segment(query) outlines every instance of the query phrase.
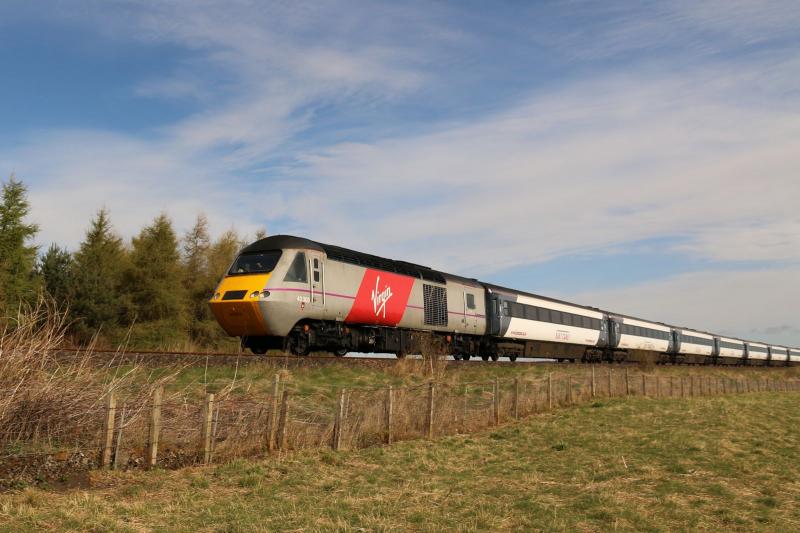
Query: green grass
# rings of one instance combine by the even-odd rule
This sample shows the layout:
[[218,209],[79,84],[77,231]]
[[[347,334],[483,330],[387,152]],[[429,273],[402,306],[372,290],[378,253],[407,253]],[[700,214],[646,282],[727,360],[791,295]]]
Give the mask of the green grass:
[[0,496],[0,530],[189,531],[398,531],[489,530],[606,531],[738,530],[788,531],[800,528],[800,393],[763,393],[687,400],[607,400],[547,414],[471,436],[451,437],[432,442],[414,441],[350,452],[315,451],[254,461],[241,460],[212,467],[167,471],[94,474],[92,490],[57,493],[31,489]]
[[[431,380],[454,384],[476,382],[489,382],[497,378],[508,384],[515,378],[526,379],[544,378],[549,371],[559,376],[569,374],[586,378],[591,371],[589,366],[564,364],[556,365],[520,363],[516,365],[464,364],[436,368],[432,374],[423,361],[404,360],[395,365],[384,367],[350,364],[283,368],[281,358],[259,362],[249,362],[238,367],[234,365],[194,365],[181,370],[168,386],[172,388],[216,391],[228,385],[235,379],[240,391],[245,390],[251,394],[270,394],[274,374],[280,373],[284,382],[301,395],[334,395],[339,388],[398,386],[412,386]],[[629,366],[632,388],[637,391],[640,386],[639,375],[644,372],[650,375],[671,376],[711,376],[780,378],[797,377],[800,373],[800,368],[773,368],[767,369],[676,366],[650,366]],[[612,369],[615,375],[615,387],[619,388],[622,374],[625,368],[618,365],[596,365],[596,377],[599,390],[605,390],[607,370]],[[156,375],[168,369],[155,369]],[[651,382],[648,391],[653,392]]]

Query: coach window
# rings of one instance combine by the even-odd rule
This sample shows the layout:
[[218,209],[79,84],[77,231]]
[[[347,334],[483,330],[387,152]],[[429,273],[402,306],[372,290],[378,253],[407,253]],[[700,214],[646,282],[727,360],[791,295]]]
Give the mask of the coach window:
[[297,252],[297,253],[285,276],[284,281],[289,282],[298,282],[307,283],[307,264],[306,257],[304,252]]
[[313,274],[314,282],[320,282],[320,263],[318,258],[314,258],[313,261]]
[[475,303],[475,298],[473,294],[466,294],[466,301],[468,309],[472,309],[473,310],[476,308]]

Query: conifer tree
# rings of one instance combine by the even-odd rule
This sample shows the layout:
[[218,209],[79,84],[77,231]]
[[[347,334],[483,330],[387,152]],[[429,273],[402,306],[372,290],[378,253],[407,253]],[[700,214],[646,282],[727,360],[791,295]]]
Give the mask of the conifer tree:
[[208,259],[208,266],[210,274],[214,280],[214,286],[222,278],[244,244],[234,230],[229,230],[220,236],[214,243],[209,250]]
[[219,334],[211,315],[208,305],[208,301],[215,287],[216,281],[209,271],[209,252],[211,248],[211,241],[208,231],[208,224],[206,216],[199,214],[194,227],[185,234],[182,243],[184,274],[184,286],[186,290],[189,334],[192,340],[202,345],[212,345]]
[[186,233],[182,241],[183,260],[186,271],[185,285],[190,292],[196,284],[205,282],[205,278],[209,277],[208,266],[208,255],[211,244],[211,240],[208,231],[208,221],[204,214],[200,214],[197,218],[194,227]]
[[92,335],[99,328],[110,330],[117,326],[125,312],[126,303],[120,290],[125,264],[125,251],[121,240],[113,231],[107,210],[101,209],[93,220],[79,249],[75,254],[72,275],[74,295],[71,314],[77,319],[76,328],[80,334]]
[[39,261],[38,271],[45,289],[49,296],[55,300],[61,306],[68,305],[72,299],[72,293],[74,289],[72,275],[72,255],[66,250],[53,243]]
[[139,321],[155,321],[168,319],[179,323],[184,318],[185,304],[183,277],[177,238],[169,218],[163,214],[156,218],[152,224],[144,228],[132,242],[131,261],[126,283]]
[[0,202],[0,311],[11,312],[19,303],[32,299],[37,289],[37,279],[35,275],[35,269],[37,248],[29,243],[38,231],[38,225],[25,222],[30,210],[26,195],[26,187],[12,175],[8,182],[3,184]]

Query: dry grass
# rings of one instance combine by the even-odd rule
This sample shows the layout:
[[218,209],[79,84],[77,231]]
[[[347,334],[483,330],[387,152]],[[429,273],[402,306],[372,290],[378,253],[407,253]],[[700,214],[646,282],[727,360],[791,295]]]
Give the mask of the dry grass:
[[798,394],[761,393],[746,395],[689,399],[613,399],[549,413],[470,436],[447,437],[434,442],[414,441],[350,452],[313,450],[256,461],[240,460],[213,467],[142,473],[94,473],[92,489],[59,493],[33,488],[0,497],[0,529],[11,531],[50,529],[77,531],[261,531],[446,531],[609,531],[793,531],[800,522],[800,462],[800,398]]
[[128,421],[133,422],[141,418],[141,408],[156,386],[160,385],[171,374],[165,370],[156,375],[145,367],[135,363],[121,363],[121,354],[98,362],[91,346],[67,359],[58,356],[58,350],[64,343],[67,326],[64,316],[49,300],[41,299],[33,306],[22,309],[0,334],[0,438],[0,449],[5,452],[32,453],[68,447],[79,448],[94,444],[102,423],[106,399],[109,394],[117,394],[129,399],[131,405],[139,407],[128,412]]

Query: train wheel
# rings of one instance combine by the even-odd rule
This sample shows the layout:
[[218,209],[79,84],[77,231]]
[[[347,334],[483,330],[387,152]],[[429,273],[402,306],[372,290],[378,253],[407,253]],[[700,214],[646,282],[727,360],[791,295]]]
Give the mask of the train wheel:
[[509,360],[512,362],[515,362],[517,360],[518,356],[515,354],[509,356]]
[[489,355],[487,354],[481,354],[481,359],[484,361],[488,361],[489,357]]
[[492,353],[490,357],[491,357],[492,361],[497,361],[499,358],[499,354],[495,353]]
[[251,347],[250,349],[252,353],[258,355],[262,355],[266,354],[268,348],[264,347]]
[[295,355],[302,356],[308,355],[310,348],[306,339],[301,337],[296,337],[291,340],[289,347],[290,352]]
[[338,349],[333,352],[336,357],[341,357],[345,356],[348,352],[349,350],[345,348],[341,348],[339,349]]
[[402,359],[406,357],[407,354],[405,352],[399,351],[397,353],[396,351],[396,356],[398,359]]
[[466,354],[462,354],[462,360],[467,361],[469,361],[471,357],[471,354],[465,353]]

